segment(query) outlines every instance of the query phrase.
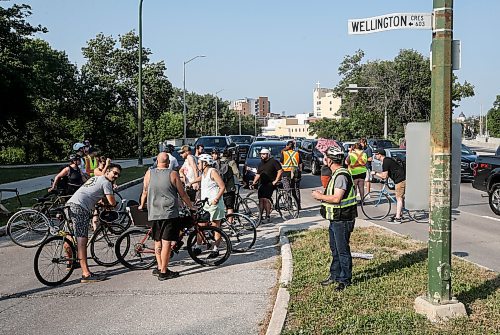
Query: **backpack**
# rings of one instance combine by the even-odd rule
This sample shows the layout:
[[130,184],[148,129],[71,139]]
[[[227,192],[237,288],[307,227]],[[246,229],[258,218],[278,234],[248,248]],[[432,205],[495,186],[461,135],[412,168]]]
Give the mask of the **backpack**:
[[399,157],[394,157],[393,159],[399,166],[403,168],[406,173],[406,160],[403,160]]
[[226,187],[226,191],[233,191],[234,189],[234,174],[232,169],[229,165],[229,161],[227,160],[225,161],[220,161],[218,171]]

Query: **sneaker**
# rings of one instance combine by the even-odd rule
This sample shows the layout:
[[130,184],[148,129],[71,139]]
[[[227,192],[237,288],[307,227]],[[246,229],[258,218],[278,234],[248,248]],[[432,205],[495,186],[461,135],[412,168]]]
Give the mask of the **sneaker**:
[[90,283],[95,282],[102,281],[106,279],[106,276],[101,274],[99,274],[91,273],[90,275],[85,277],[85,276],[82,275],[81,279],[81,283]]
[[193,248],[193,254],[196,256],[200,255],[202,252],[201,248],[197,247]]
[[166,273],[160,273],[158,276],[158,280],[161,281],[162,281],[179,277],[179,272],[169,270],[168,268]]
[[331,276],[329,277],[325,280],[324,280],[319,283],[323,286],[328,286],[332,284],[336,283],[336,282]]
[[345,290],[349,285],[340,282],[335,289],[335,291],[339,292]]
[[215,251],[211,251],[209,255],[208,254],[207,258],[217,258],[219,255],[219,251],[217,250],[213,250]]
[[396,218],[394,215],[388,222],[388,223],[393,224],[402,224],[402,218]]
[[161,273],[159,269],[157,268],[156,268],[152,270],[152,275],[155,276],[159,276],[160,272]]

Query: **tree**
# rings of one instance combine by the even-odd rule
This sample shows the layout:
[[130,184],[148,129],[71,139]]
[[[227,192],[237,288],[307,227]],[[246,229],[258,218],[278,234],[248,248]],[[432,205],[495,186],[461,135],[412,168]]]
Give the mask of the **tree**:
[[493,103],[493,107],[489,110],[487,114],[488,130],[490,136],[495,137],[500,137],[500,95],[497,95],[496,98],[495,102]]

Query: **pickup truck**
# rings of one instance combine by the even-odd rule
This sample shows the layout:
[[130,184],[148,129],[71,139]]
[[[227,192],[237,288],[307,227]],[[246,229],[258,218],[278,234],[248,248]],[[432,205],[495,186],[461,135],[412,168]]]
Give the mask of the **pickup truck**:
[[473,174],[474,174],[473,187],[481,191],[487,192],[489,197],[489,204],[491,209],[496,215],[500,215],[500,156],[478,156],[474,165]]

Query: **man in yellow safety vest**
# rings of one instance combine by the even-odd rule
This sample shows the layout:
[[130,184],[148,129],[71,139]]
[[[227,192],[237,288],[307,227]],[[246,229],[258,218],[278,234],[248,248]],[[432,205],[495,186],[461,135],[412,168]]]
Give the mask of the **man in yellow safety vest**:
[[299,210],[301,209],[300,183],[301,175],[301,162],[300,157],[298,152],[294,150],[295,145],[294,141],[288,141],[285,148],[282,150],[280,163],[282,164],[283,173],[282,178],[283,185],[285,189],[290,189],[294,198],[297,202]]
[[342,145],[336,143],[336,145],[330,146],[325,153],[325,164],[331,168],[332,176],[324,192],[318,190],[312,191],[312,197],[317,200],[321,200],[321,207],[320,212],[323,217],[330,221],[329,230],[329,243],[333,259],[330,268],[330,276],[320,284],[326,286],[337,283],[336,291],[341,291],[351,284],[352,274],[352,260],[349,243],[351,233],[354,229],[355,219],[357,216],[357,209],[356,194],[352,178],[348,170],[342,167],[344,159],[344,150]]

